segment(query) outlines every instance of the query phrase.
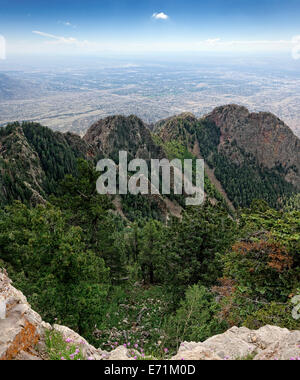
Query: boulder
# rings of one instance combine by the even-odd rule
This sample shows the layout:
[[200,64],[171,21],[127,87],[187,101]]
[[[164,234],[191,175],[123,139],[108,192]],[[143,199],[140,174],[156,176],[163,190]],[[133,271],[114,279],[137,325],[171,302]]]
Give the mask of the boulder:
[[127,348],[123,346],[120,346],[111,352],[107,358],[109,360],[133,360],[133,358],[130,354],[130,352]]
[[257,356],[256,354],[255,360],[300,360],[300,331],[290,331],[286,329],[281,329],[277,327],[273,326],[267,326],[260,329],[257,333],[261,342],[265,345],[265,349],[261,351]]
[[240,328],[234,327],[223,334],[212,337],[201,343],[182,343],[180,347],[177,355],[172,358],[174,360],[182,359],[189,360],[240,360],[250,358],[254,360],[300,360],[300,331],[290,331],[286,329],[275,326],[265,326],[256,331],[248,329],[244,327]]
[[38,354],[36,353],[35,349],[38,344],[44,337],[45,328],[51,327],[43,322],[40,316],[32,310],[24,295],[13,287],[5,271],[0,270],[0,295],[2,299],[2,312],[6,318],[0,320],[0,360],[13,360],[19,357],[24,357],[25,354],[37,359],[42,358],[45,353],[42,352]]
[[222,360],[222,358],[212,351],[196,343],[195,344],[191,343],[187,343],[181,345],[178,352],[171,360],[202,360],[200,361],[207,360]]

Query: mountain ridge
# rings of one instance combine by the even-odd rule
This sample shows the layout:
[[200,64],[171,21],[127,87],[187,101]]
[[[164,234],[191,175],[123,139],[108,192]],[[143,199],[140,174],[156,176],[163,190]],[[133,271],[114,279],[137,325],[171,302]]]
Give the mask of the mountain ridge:
[[[221,134],[220,146],[224,146],[226,142],[236,140],[239,146],[256,156],[262,165],[270,169],[274,167],[279,163],[285,162],[286,166],[284,168],[287,172],[286,177],[287,181],[293,183],[300,190],[300,185],[299,172],[296,179],[292,167],[296,166],[299,171],[300,167],[300,140],[286,124],[273,114],[268,112],[250,113],[247,108],[235,105],[227,105],[229,106],[218,107],[205,117],[208,120],[213,122],[220,128]],[[250,140],[253,144],[248,144]]]
[[[129,116],[115,115],[100,120],[92,125],[83,138],[69,132],[65,133],[56,132],[34,123],[15,123],[0,129],[0,157],[2,173],[2,185],[1,198],[2,202],[16,198],[22,200],[30,200],[35,191],[43,197],[54,191],[58,183],[67,174],[76,174],[76,160],[80,158],[95,161],[103,157],[109,157],[117,162],[119,149],[128,151],[128,159],[141,158],[148,160],[152,158],[205,158],[208,179],[224,197],[229,207],[248,207],[254,199],[264,199],[272,206],[280,207],[282,198],[287,197],[300,190],[300,141],[293,133],[290,128],[274,115],[267,113],[251,113],[244,107],[236,105],[219,106],[209,114],[198,119],[192,113],[184,113],[160,121],[154,125],[153,129],[134,115]],[[18,196],[21,188],[24,195]],[[10,139],[15,142],[9,144]]]
[[[287,126],[274,115],[267,113],[251,114],[245,107],[234,105],[228,105],[217,108],[211,113],[199,119],[190,114],[183,114],[158,122],[154,128],[154,132],[161,138],[164,144],[169,144],[178,140],[200,158],[204,158],[210,170],[212,181],[217,181],[225,191],[231,202],[237,207],[249,206],[254,199],[264,199],[274,207],[278,207],[282,197],[286,194],[299,191],[300,187],[300,141]],[[271,154],[274,146],[277,153]],[[271,134],[274,129],[274,136]]]

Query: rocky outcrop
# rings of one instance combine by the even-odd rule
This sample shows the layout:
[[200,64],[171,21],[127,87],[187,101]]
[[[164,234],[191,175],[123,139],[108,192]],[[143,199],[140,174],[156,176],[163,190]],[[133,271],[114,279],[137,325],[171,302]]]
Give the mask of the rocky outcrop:
[[67,327],[58,325],[54,325],[53,328],[57,332],[61,333],[65,340],[67,340],[71,342],[78,347],[80,347],[83,354],[86,359],[90,360],[101,360],[105,358],[106,357],[106,353],[104,351],[98,350],[87,342],[87,341],[75,332]]
[[265,112],[255,113],[251,113],[244,107],[236,105],[228,105],[214,109],[213,112],[206,116],[205,120],[215,123],[220,130],[221,134],[220,148],[222,149],[226,144],[234,142],[247,153],[252,154],[261,166],[270,169],[281,166],[285,172],[285,180],[300,189],[300,141],[286,124],[273,114]]
[[265,326],[256,331],[250,330],[244,327],[240,328],[234,327],[223,334],[212,337],[202,343],[182,343],[178,353],[171,359],[176,360],[240,360],[244,359],[263,360],[291,360],[296,359],[300,360],[300,331],[292,331],[274,326]]
[[72,330],[67,327],[58,325],[51,326],[43,321],[39,314],[32,310],[25,297],[21,292],[14,288],[5,271],[0,269],[0,360],[49,360],[45,341],[46,331],[56,331],[60,333],[66,341],[71,343],[80,348],[81,352],[86,360],[134,360],[134,358],[140,356],[138,352],[123,346],[118,347],[110,352],[103,351],[92,346],[87,341]]
[[160,147],[154,143],[150,131],[141,119],[133,115],[128,117],[117,115],[100,120],[91,126],[83,138],[85,142],[96,147],[100,151],[113,160],[118,161],[120,150],[127,151],[129,160],[135,158],[139,158],[148,160],[152,158],[160,159],[164,157],[164,153]]
[[6,274],[5,271],[0,271],[0,298],[1,308],[3,313],[0,320],[0,360],[41,360],[47,357],[44,344],[43,346],[45,329],[52,327],[44,323],[39,315],[32,310],[23,294],[14,288]]
[[[84,358],[88,360],[135,360],[142,356],[139,352],[126,346],[120,346],[109,352],[96,349],[74,331],[64,326],[56,325],[52,326],[42,321],[42,319],[36,312],[32,310],[25,297],[22,293],[13,287],[5,271],[0,270],[0,360],[49,360],[45,342],[45,335],[47,330],[53,330],[59,332],[65,340],[80,348]],[[223,334],[212,337],[202,343],[182,343],[177,354],[171,360],[233,360],[240,359],[267,360],[300,360],[300,331],[292,331],[274,326],[266,326],[256,331],[250,330],[244,327],[240,328],[234,327]]]
[[186,149],[194,156],[205,159],[206,175],[222,195],[229,207],[249,207],[254,199],[268,199],[269,205],[274,208],[282,207],[282,199],[289,197],[300,189],[300,139],[294,135],[290,128],[274,115],[265,112],[257,113],[251,113],[244,107],[236,105],[226,105],[215,109],[209,114],[199,119],[191,114],[183,114],[158,122],[154,128],[154,132],[158,137],[158,141],[162,141],[165,151],[174,154],[174,148],[180,143],[182,152]]

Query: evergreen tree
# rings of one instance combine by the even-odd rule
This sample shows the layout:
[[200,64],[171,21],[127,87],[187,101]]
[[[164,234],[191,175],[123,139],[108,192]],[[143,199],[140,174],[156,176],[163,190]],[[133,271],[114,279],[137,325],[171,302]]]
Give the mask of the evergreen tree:
[[118,282],[126,273],[126,254],[124,236],[124,225],[120,217],[115,216],[112,212],[114,207],[110,198],[105,195],[99,195],[96,190],[96,181],[99,175],[95,170],[92,163],[82,160],[78,160],[78,176],[67,175],[60,185],[59,197],[51,197],[51,202],[63,210],[71,225],[80,226],[85,232],[85,240],[88,247],[104,259],[106,265],[110,268],[111,278],[114,282]]

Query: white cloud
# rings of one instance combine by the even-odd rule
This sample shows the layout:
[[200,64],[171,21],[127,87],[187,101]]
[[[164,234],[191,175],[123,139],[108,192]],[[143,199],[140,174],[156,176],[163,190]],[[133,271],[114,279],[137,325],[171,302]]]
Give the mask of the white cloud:
[[160,13],[155,13],[152,15],[152,19],[153,18],[157,20],[165,20],[169,19],[169,16],[163,12],[158,12]]
[[220,38],[217,38],[213,39],[209,39],[204,42],[208,44],[210,45],[214,45],[221,41],[221,40]]
[[75,25],[68,20],[63,20],[65,21],[60,20],[58,21],[57,22],[57,23],[66,27],[71,28],[76,28],[76,25]]
[[[51,34],[39,31],[33,31],[32,33],[39,35],[43,37],[50,38],[51,40],[55,40],[56,43],[70,44],[79,43],[81,42],[76,39],[77,38],[70,37],[66,37],[58,36]],[[52,42],[53,44],[53,41]]]
[[300,35],[296,35],[298,36],[294,36],[292,39],[292,42],[296,44],[300,44]]
[[292,49],[292,55],[293,59],[298,60],[300,60],[300,35],[293,37],[292,41],[294,45]]
[[299,48],[300,42],[300,37],[296,35],[293,39],[287,40],[238,40],[224,40],[215,36],[205,39],[195,39],[178,41],[174,39],[170,40],[156,40],[144,42],[133,40],[115,41],[96,39],[98,40],[88,41],[75,38],[57,35],[40,31],[33,31],[33,33],[41,37],[42,44],[38,45],[38,41],[35,41],[31,48],[37,51],[61,52],[65,53],[69,51],[73,53],[77,52],[81,54],[86,53],[93,54],[109,52],[123,53],[148,52],[153,52],[157,53],[162,52],[219,52],[283,52],[290,55],[293,48],[293,57],[300,57],[300,52]]
[[0,35],[0,60],[5,60],[6,58],[6,41],[4,37],[5,36]]

